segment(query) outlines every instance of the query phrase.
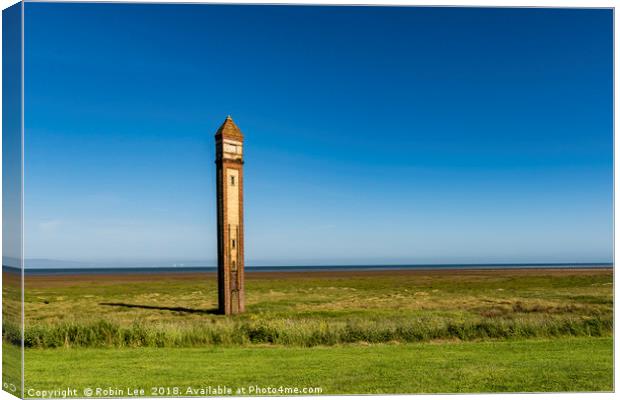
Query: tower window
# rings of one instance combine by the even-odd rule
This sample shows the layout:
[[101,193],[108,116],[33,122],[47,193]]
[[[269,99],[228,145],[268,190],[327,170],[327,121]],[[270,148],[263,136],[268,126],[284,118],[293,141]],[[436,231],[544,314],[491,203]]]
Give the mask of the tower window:
[[236,244],[236,240],[234,239],[232,239],[232,248],[234,249]]
[[235,176],[231,176],[231,185],[234,186],[235,184]]

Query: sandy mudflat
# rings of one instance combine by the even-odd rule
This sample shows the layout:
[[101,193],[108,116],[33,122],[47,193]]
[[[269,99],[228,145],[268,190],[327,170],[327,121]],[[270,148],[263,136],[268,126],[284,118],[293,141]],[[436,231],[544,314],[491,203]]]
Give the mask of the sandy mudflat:
[[[274,279],[299,279],[342,278],[354,278],[394,276],[422,276],[427,277],[451,275],[456,277],[463,276],[559,276],[582,275],[609,275],[613,273],[613,268],[555,268],[539,269],[525,268],[523,269],[437,269],[399,270],[317,271],[255,272],[246,272],[246,279],[251,280]],[[26,287],[49,286],[58,286],[73,285],[79,282],[103,283],[142,282],[168,280],[184,281],[216,279],[216,272],[160,272],[156,273],[84,274],[42,275],[26,275]],[[16,278],[14,274],[3,272],[3,279],[12,281]]]

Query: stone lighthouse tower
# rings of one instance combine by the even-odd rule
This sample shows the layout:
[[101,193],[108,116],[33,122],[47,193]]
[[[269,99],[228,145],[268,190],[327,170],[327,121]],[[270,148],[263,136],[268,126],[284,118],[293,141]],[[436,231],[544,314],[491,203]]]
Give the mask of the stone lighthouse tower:
[[217,213],[218,253],[218,301],[220,313],[228,315],[244,312],[244,251],[243,204],[243,134],[229,115],[215,134],[216,150]]

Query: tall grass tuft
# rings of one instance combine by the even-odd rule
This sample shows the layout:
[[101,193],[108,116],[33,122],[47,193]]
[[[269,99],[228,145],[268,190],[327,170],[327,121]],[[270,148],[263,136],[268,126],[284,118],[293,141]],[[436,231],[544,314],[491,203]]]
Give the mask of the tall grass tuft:
[[[361,319],[334,321],[311,319],[291,319],[285,318],[258,320],[242,319],[210,320],[200,324],[194,322],[186,324],[162,324],[137,321],[130,325],[124,326],[103,320],[92,322],[65,322],[52,325],[36,324],[27,326],[24,337],[25,346],[31,348],[81,347],[192,347],[214,345],[226,345],[273,344],[289,346],[313,346],[365,342],[369,343],[410,342],[448,339],[471,340],[572,336],[603,336],[612,334],[613,322],[611,316],[575,317],[552,318],[543,315],[537,318],[505,318],[493,317],[462,321],[446,318],[423,318],[407,320],[386,320],[372,321]],[[21,344],[20,328],[3,322],[3,341],[15,344]]]

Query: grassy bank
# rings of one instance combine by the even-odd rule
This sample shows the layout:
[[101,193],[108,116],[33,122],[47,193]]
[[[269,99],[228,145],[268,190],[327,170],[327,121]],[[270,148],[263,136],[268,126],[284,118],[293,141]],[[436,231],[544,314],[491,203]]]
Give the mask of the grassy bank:
[[320,388],[322,394],[357,393],[447,393],[569,391],[613,391],[613,347],[611,338],[567,338],[548,340],[527,340],[404,344],[352,345],[308,348],[277,346],[210,346],[202,348],[50,349],[27,349],[26,354],[26,396],[29,389],[75,388],[83,398],[83,388],[142,388],[149,396],[153,387],[179,391],[180,395],[189,395],[186,389],[221,385],[235,389],[243,387],[302,387]]
[[[593,316],[588,318],[577,317],[522,319],[482,318],[461,322],[443,318],[421,318],[410,320],[384,321],[375,322],[371,321],[353,320],[339,322],[314,320],[274,319],[263,321],[244,321],[226,320],[206,323],[202,325],[142,324],[138,323],[125,327],[105,321],[90,323],[61,323],[57,325],[36,325],[26,331],[25,346],[39,348],[74,347],[185,347],[212,345],[230,345],[271,344],[301,346],[331,345],[362,342],[371,343],[401,342],[406,343],[444,339],[474,340],[479,339],[504,339],[579,336],[603,336],[612,334],[612,317]],[[17,329],[4,335],[19,344]]]
[[[370,343],[411,342],[453,339],[463,340],[536,338],[578,336],[611,336],[613,316],[612,270],[417,271],[249,274],[247,281],[247,313],[234,318],[214,314],[216,297],[215,275],[199,274],[120,276],[27,277],[25,313],[26,321],[25,344],[32,348],[80,347],[185,347],[211,345],[273,344],[295,346],[331,345],[362,342]],[[14,326],[6,322],[3,326],[4,341],[19,343],[20,334]],[[5,307],[11,307],[10,296],[5,294]]]

